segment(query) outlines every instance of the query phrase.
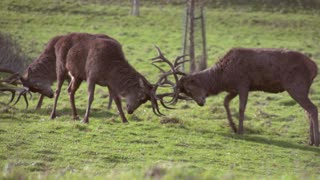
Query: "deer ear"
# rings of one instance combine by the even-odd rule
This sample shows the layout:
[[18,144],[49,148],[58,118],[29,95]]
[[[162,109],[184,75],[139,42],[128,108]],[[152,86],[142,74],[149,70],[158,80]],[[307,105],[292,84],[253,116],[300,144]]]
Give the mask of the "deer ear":
[[139,78],[139,84],[141,88],[145,88],[144,82],[142,78]]

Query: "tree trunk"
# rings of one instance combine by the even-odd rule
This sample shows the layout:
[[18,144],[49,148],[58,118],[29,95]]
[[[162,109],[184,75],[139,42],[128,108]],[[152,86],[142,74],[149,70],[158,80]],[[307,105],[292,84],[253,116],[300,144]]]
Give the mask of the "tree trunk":
[[[185,16],[183,18],[183,33],[182,48],[183,46],[182,51],[182,55],[186,55],[187,53],[187,47],[188,41],[187,43],[188,39],[187,41],[188,35],[188,30],[189,26],[188,24],[189,18],[188,13],[189,15],[189,7],[187,3],[186,5]],[[183,63],[180,70],[185,71],[185,63]],[[185,60],[185,57],[183,57],[183,60]]]
[[188,1],[189,5],[189,24],[190,30],[189,34],[190,46],[189,52],[190,60],[190,73],[191,73],[195,72],[196,68],[195,57],[194,40],[194,16],[195,0],[190,0]]
[[140,5],[140,0],[132,0],[131,15],[135,16],[139,16],[140,15],[139,11]]
[[204,12],[204,7],[202,4],[201,9],[201,27],[202,43],[202,57],[200,61],[200,63],[198,69],[199,71],[203,70],[207,68],[207,56],[206,39],[206,33],[205,18],[203,10]]

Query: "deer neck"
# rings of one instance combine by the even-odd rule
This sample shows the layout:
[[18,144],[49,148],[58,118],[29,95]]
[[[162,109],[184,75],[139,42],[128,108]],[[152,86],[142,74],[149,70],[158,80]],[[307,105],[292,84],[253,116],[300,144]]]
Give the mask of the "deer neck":
[[114,73],[118,74],[117,78],[113,78],[110,82],[110,88],[119,95],[123,97],[127,95],[130,91],[133,91],[139,88],[140,87],[139,83],[139,79],[141,78],[145,80],[143,76],[139,73],[132,67],[128,64],[130,66],[114,66],[113,73]]
[[55,57],[54,57],[50,55],[41,55],[38,59],[28,66],[28,73],[26,78],[31,78],[40,81],[44,83],[49,83],[51,86],[56,79],[56,62]]
[[203,88],[207,91],[208,95],[214,95],[219,93],[222,91],[221,87],[220,76],[220,72],[217,68],[213,67],[214,68],[211,68],[201,71],[194,75],[199,79],[201,83]]

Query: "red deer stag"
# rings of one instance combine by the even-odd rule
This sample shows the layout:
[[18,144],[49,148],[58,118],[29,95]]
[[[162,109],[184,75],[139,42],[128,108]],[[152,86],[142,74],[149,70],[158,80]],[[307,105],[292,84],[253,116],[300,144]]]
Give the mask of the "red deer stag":
[[[40,109],[41,107],[44,96],[52,98],[54,95],[53,91],[51,88],[52,84],[56,81],[56,44],[58,40],[65,39],[67,38],[72,39],[68,43],[64,48],[65,52],[66,52],[76,43],[84,41],[88,39],[100,37],[98,38],[110,38],[110,37],[102,34],[98,34],[76,33],[71,33],[66,35],[57,36],[51,39],[47,44],[44,50],[36,60],[29,65],[26,71],[22,77],[21,80],[24,86],[33,92],[37,92],[40,93],[40,96],[36,109]],[[112,100],[110,97],[109,101],[108,110],[111,106]]]
[[[158,115],[161,114],[157,102],[157,98],[155,94],[156,86],[151,85],[148,81],[129,64],[125,58],[121,45],[115,39],[97,38],[88,40],[84,43],[78,43],[71,47],[67,53],[60,53],[67,44],[68,46],[68,41],[61,40],[56,44],[57,64],[57,89],[55,99],[59,95],[64,78],[67,74],[72,78],[68,89],[72,106],[73,117],[77,116],[72,98],[82,81],[87,81],[88,87],[88,102],[86,112],[82,122],[87,123],[89,122],[89,115],[94,96],[95,85],[107,86],[109,88],[111,97],[114,99],[122,120],[124,123],[128,122],[123,112],[120,97],[124,97],[127,104],[127,112],[131,114],[142,104],[149,100],[150,100],[152,104],[153,112]],[[162,100],[159,101],[163,104]],[[156,83],[158,84],[160,80]]]
[[[312,83],[317,74],[317,65],[310,59],[301,53],[293,51],[277,49],[262,49],[240,48],[233,48],[223,58],[219,60],[215,66],[199,72],[189,75],[183,76],[177,83],[178,89],[175,93],[181,92],[192,98],[199,106],[204,106],[206,97],[217,94],[224,91],[228,93],[224,100],[224,106],[226,110],[229,124],[234,132],[241,134],[243,133],[243,128],[244,114],[247,102],[249,91],[261,91],[273,93],[277,93],[287,91],[292,98],[308,113],[310,124],[310,139],[309,144],[319,146],[319,136],[318,113],[317,107],[312,103],[308,96],[309,90]],[[235,127],[229,107],[230,101],[237,96],[239,94],[239,122],[238,129]]]

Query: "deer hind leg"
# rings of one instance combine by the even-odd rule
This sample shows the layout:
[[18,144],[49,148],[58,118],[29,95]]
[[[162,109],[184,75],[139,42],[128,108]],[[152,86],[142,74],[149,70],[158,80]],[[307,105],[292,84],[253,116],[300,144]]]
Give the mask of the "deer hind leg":
[[295,88],[289,89],[287,90],[291,97],[298,102],[301,107],[307,112],[309,118],[310,126],[309,132],[310,136],[310,139],[309,144],[312,145],[319,146],[319,133],[318,116],[318,112],[317,108],[311,101],[308,97],[308,94],[309,88],[300,89],[304,86],[301,83],[298,89],[296,85],[296,88],[294,89]]
[[40,94],[38,102],[36,108],[36,110],[40,110],[42,106],[44,95]]
[[75,104],[75,93],[80,86],[82,81],[78,79],[72,78],[72,79],[69,85],[68,90],[70,101],[70,102],[72,109],[72,115],[74,120],[79,120],[78,113],[77,115],[77,110]]
[[114,100],[117,107],[118,111],[123,123],[128,123],[128,122],[125,116],[122,108],[121,99],[120,100],[119,96],[115,95],[109,88],[110,91],[109,92],[111,96]]
[[91,107],[92,103],[94,99],[95,84],[89,80],[88,83],[88,102],[86,111],[83,121],[82,119],[82,123],[89,123],[89,119]]
[[237,131],[237,129],[233,121],[229,106],[229,104],[233,98],[235,98],[237,95],[237,93],[230,93],[225,97],[224,102],[224,106],[227,113],[228,120],[229,124],[235,134]]
[[243,134],[244,129],[243,127],[244,115],[245,111],[248,98],[248,89],[244,88],[239,91],[239,119],[238,132],[236,133],[241,134]]

